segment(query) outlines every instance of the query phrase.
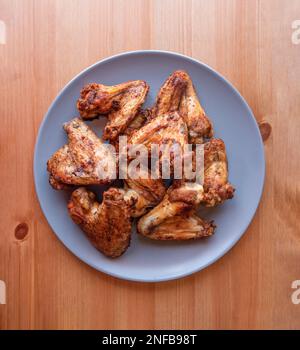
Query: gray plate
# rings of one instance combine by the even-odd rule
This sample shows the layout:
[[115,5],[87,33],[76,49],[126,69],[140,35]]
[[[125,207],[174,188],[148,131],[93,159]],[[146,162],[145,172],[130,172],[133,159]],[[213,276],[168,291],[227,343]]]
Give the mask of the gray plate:
[[[265,169],[263,144],[257,124],[249,107],[237,90],[221,76],[206,65],[188,57],[176,53],[157,51],[137,51],[120,54],[101,61],[86,69],[69,82],[55,99],[44,118],[37,137],[34,160],[34,173],[36,190],[42,210],[54,232],[67,248],[83,261],[98,270],[120,278],[138,281],[160,281],[173,279],[185,276],[200,270],[211,264],[224,255],[242,236],[252,219],[259,203],[263,188]],[[62,191],[55,191],[49,186],[46,165],[49,156],[68,141],[61,125],[77,115],[76,102],[82,87],[87,83],[94,82],[112,85],[128,80],[141,79],[147,81],[150,86],[150,90],[145,106],[151,106],[161,85],[171,72],[178,69],[184,69],[191,75],[201,101],[207,113],[213,121],[215,132],[215,137],[222,138],[226,144],[229,164],[229,178],[236,188],[235,197],[220,207],[202,211],[203,217],[214,219],[218,229],[213,237],[191,242],[155,242],[133,234],[131,246],[123,256],[114,260],[105,257],[95,249],[69,217],[66,206],[70,193]],[[105,119],[89,123],[99,135],[105,123]],[[98,187],[97,192],[103,191]]]

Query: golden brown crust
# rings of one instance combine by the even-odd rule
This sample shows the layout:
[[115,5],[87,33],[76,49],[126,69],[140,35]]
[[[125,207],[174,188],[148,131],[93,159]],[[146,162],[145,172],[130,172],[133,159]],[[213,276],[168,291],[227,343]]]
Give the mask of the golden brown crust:
[[151,119],[170,112],[178,111],[184,120],[186,122],[189,134],[189,140],[191,144],[203,143],[205,139],[213,137],[213,127],[211,122],[200,103],[191,78],[184,70],[177,70],[170,75],[160,89],[156,99],[156,101],[151,111]]
[[[171,159],[170,160],[171,175],[174,171],[174,162],[176,154],[181,154],[177,150],[182,152],[185,144],[188,142],[188,136],[186,124],[183,120],[178,112],[171,112],[166,114],[160,115],[153,119],[151,119],[141,128],[132,133],[132,134],[128,141],[128,145],[138,144],[142,144],[147,147],[149,155],[151,155],[154,160],[156,156],[159,161],[159,166],[161,171],[163,160]],[[151,153],[153,145],[157,145],[159,147],[160,153],[155,156]]]
[[152,109],[152,118],[171,112],[178,111],[182,97],[187,85],[186,73],[183,71],[175,71],[170,75],[161,87],[156,98],[156,101]]
[[69,213],[74,222],[80,226],[94,246],[101,252],[107,256],[113,258],[118,257],[124,253],[130,244],[131,232],[131,224],[130,211],[128,205],[124,200],[124,191],[116,188],[111,188],[103,194],[103,200],[101,204],[95,200],[95,194],[81,187],[73,192],[70,200],[68,206]]
[[77,107],[82,118],[85,119],[92,119],[96,118],[100,115],[108,115],[108,122],[104,130],[103,137],[104,140],[108,140],[115,141],[120,134],[124,133],[139,111],[146,98],[149,88],[148,84],[144,81],[140,80],[135,80],[112,86],[106,86],[102,84],[93,83],[86,86],[82,89],[80,98],[77,102]]
[[194,208],[197,207],[202,199],[203,191],[202,186],[194,183],[185,183],[180,187],[175,187],[171,186],[168,190],[163,200],[153,209],[139,220],[137,227],[139,233],[149,238],[157,240],[189,240],[208,236],[213,234],[215,227],[213,222],[207,222],[196,215]]
[[143,215],[146,211],[155,206],[162,200],[166,192],[166,188],[162,180],[163,179],[155,179],[142,177],[135,179],[125,179],[125,187],[126,191],[125,198],[130,204],[132,217],[139,217]]
[[50,174],[49,183],[56,189],[62,189],[66,185],[80,185],[103,184],[111,182],[110,174],[104,172],[105,166],[114,162],[114,156],[110,151],[107,146],[103,144],[93,131],[79,118],[75,118],[69,122],[64,124],[64,128],[68,136],[69,142],[51,156],[47,163],[47,169]]
[[234,198],[233,197],[235,189],[228,181],[228,169],[226,151],[224,142],[220,139],[213,139],[204,144],[204,197],[203,202],[206,206],[211,207],[221,203],[228,199]]
[[195,144],[203,143],[205,139],[213,137],[213,128],[212,123],[206,114],[202,106],[201,105],[193,84],[192,80],[188,74],[184,72],[186,76],[187,84],[185,91],[182,97],[179,111],[187,124],[189,132],[189,139],[190,143]]

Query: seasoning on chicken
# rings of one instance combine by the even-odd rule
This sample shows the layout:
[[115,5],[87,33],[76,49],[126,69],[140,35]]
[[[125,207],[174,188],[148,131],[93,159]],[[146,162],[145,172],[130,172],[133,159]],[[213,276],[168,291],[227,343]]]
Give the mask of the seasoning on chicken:
[[51,156],[47,163],[47,168],[50,174],[50,183],[54,189],[62,189],[71,185],[81,185],[106,184],[110,182],[113,175],[113,170],[115,167],[115,156],[110,150],[84,122],[80,118],[76,118],[64,124],[64,129],[68,135],[69,142]]
[[141,218],[138,223],[137,228],[140,234],[155,240],[187,240],[200,238],[212,235],[214,233],[215,225],[211,222],[206,221],[202,219],[196,214],[195,210],[203,198],[203,188],[201,185],[194,183],[183,183],[180,187],[172,186],[168,189],[167,193],[161,203]]
[[101,204],[96,201],[94,193],[87,190],[81,186],[72,193],[68,206],[69,213],[73,221],[81,227],[91,242],[97,249],[108,257],[115,258],[123,254],[127,249],[130,243],[131,235],[131,224],[130,209],[127,202],[124,199],[124,191],[121,189],[111,188],[103,194],[103,200]]
[[226,152],[224,141],[220,139],[212,139],[204,144],[204,195],[202,203],[209,207],[215,206],[215,205],[223,203],[225,200],[233,198],[235,189],[228,181],[228,168]]
[[108,123],[105,127],[103,135],[103,140],[108,140],[115,141],[119,135],[123,133],[133,120],[139,111],[146,98],[149,88],[146,82],[139,80],[125,82],[111,87],[106,85],[93,83],[86,86],[82,89],[80,98],[77,102],[77,107],[82,118],[88,120],[96,118],[102,115],[107,115],[108,119]]

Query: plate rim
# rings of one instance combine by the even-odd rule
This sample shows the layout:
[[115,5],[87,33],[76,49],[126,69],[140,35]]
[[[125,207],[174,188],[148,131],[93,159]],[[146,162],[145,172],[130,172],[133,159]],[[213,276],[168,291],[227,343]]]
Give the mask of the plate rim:
[[[102,59],[90,65],[79,72],[60,89],[48,108],[39,126],[34,148],[33,166],[34,184],[35,191],[40,208],[46,220],[52,231],[62,244],[75,256],[89,266],[96,270],[116,278],[127,281],[153,283],[179,279],[191,275],[204,269],[213,264],[229,252],[233,248],[246,232],[250,224],[254,218],[261,201],[265,182],[265,155],[264,146],[258,124],[250,107],[245,99],[234,85],[216,70],[205,63],[199,60],[178,52],[163,50],[135,50],[131,51],[124,51]],[[138,55],[141,54],[160,54],[179,57],[204,67],[231,88],[244,105],[250,115],[258,136],[261,161],[261,167],[262,173],[257,204],[250,215],[250,219],[245,224],[236,238],[226,247],[221,252],[201,266],[190,269],[186,272],[169,274],[161,277],[134,277],[109,271],[108,270],[90,262],[72,249],[66,244],[62,237],[57,234],[52,225],[47,218],[46,211],[41,201],[37,186],[38,166],[38,147],[41,141],[41,135],[49,115],[57,102],[73,82],[86,72],[104,63],[125,56]]]

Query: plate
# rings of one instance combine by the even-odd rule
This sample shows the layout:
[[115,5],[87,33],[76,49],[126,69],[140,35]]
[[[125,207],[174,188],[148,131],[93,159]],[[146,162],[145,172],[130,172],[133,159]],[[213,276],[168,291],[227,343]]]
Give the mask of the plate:
[[[35,148],[34,163],[34,173],[36,192],[43,212],[53,231],[66,247],[81,260],[98,270],[119,278],[137,281],[154,282],[175,279],[191,274],[208,266],[224,255],[242,236],[252,219],[259,203],[263,188],[265,167],[263,142],[255,119],[248,105],[236,89],[224,78],[210,67],[192,58],[171,52],[155,51],[135,51],[120,54],[100,61],[83,71],[69,82],[58,95],[48,110],[40,127]],[[111,85],[130,80],[140,79],[146,81],[151,86],[145,106],[151,106],[160,87],[170,73],[179,69],[186,70],[192,78],[201,102],[214,125],[215,137],[224,139],[226,146],[229,165],[229,179],[236,189],[235,197],[217,208],[201,210],[201,215],[205,218],[214,220],[217,226],[214,236],[197,241],[181,242],[156,242],[139,236],[133,231],[131,245],[123,256],[114,260],[105,257],[93,247],[79,228],[69,217],[67,209],[67,202],[70,196],[70,192],[52,190],[48,182],[48,174],[46,168],[46,162],[55,151],[66,143],[67,137],[62,128],[63,123],[78,115],[76,104],[81,89],[86,83],[94,82]],[[105,123],[105,117],[97,121],[87,122],[100,135]],[[102,190],[98,186],[97,193]]]

